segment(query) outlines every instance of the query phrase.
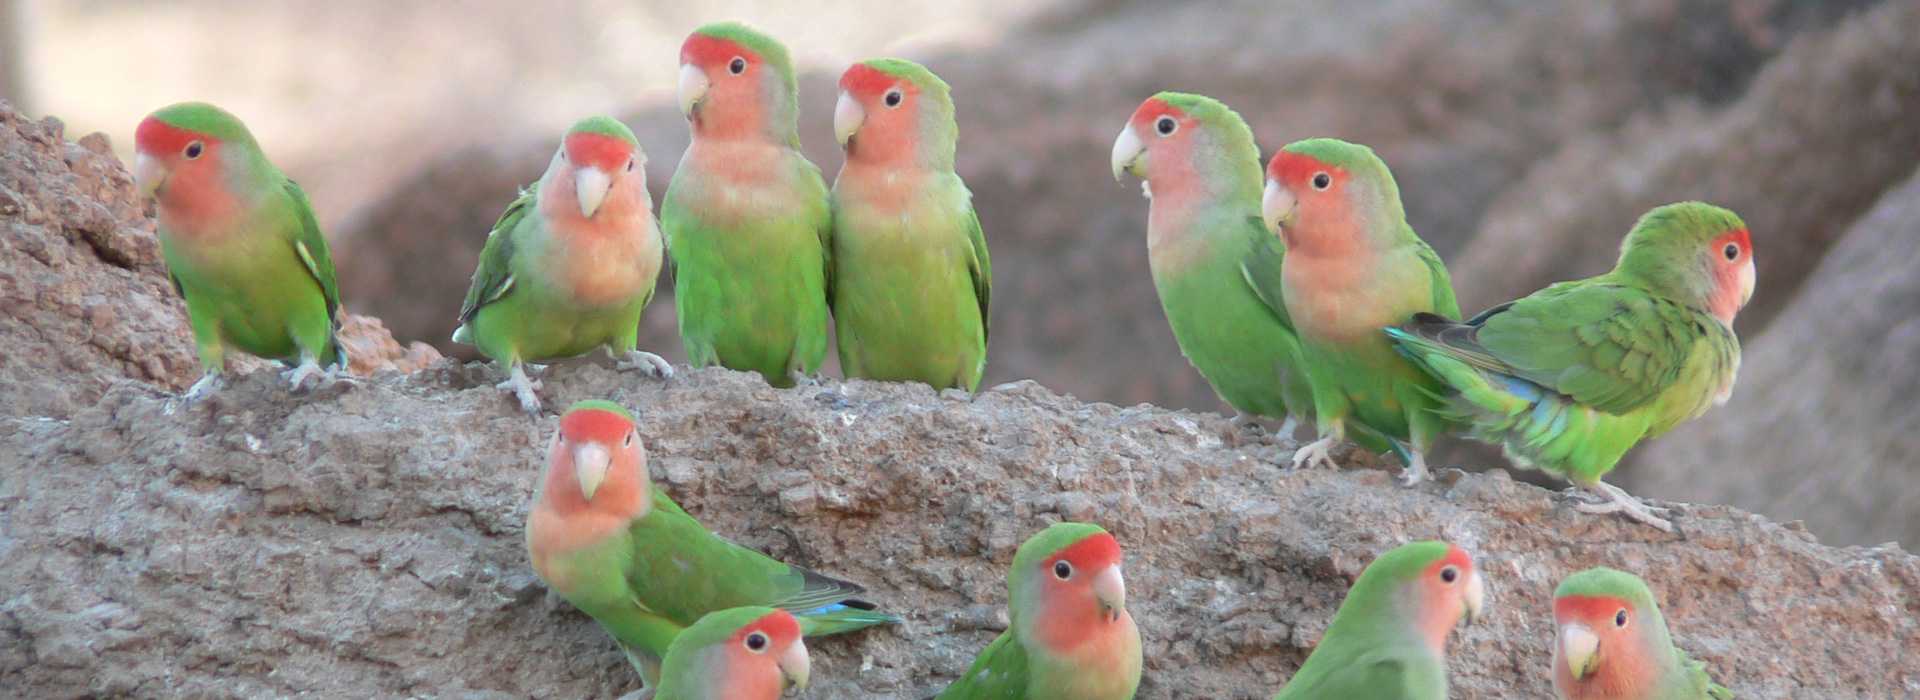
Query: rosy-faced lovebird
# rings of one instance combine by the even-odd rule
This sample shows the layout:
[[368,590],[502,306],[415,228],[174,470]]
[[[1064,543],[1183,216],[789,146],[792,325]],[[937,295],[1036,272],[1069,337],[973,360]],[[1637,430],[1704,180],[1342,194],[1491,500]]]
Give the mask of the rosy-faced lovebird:
[[184,299],[204,375],[186,392],[189,398],[201,397],[218,386],[229,348],[295,365],[285,376],[295,389],[346,367],[346,357],[335,337],[340,322],[340,295],[327,245],[305,193],[268,160],[248,129],[232,114],[207,103],[189,102],[164,107],[145,118],[136,129],[134,178],[141,192],[156,199],[159,218],[158,235],[173,286]]
[[1062,522],[1047,528],[1018,547],[1008,577],[1010,627],[982,651],[966,673],[937,697],[941,700],[1124,700],[1135,695],[1142,672],[1142,647],[1138,630],[1126,606],[1121,549],[1115,538],[1097,525]]
[[1425,315],[1387,331],[1402,352],[1447,386],[1446,411],[1469,426],[1473,437],[1500,446],[1516,464],[1559,475],[1601,496],[1601,502],[1577,504],[1586,513],[1620,512],[1668,532],[1673,527],[1653,509],[1601,479],[1639,441],[1668,431],[1730,398],[1741,356],[1732,321],[1754,291],[1755,272],[1748,227],[1731,211],[1704,203],[1688,202],[1658,207],[1642,217],[1626,237],[1615,269],[1596,277],[1555,284],[1524,298],[1495,306],[1462,323]]
[[[1262,171],[1257,147],[1245,121],[1227,106],[1209,97],[1164,91],[1140,104],[1116,140],[1110,161],[1115,178],[1128,171],[1142,177],[1150,205],[1147,244],[1150,267],[1163,309],[1183,354],[1230,406],[1243,416],[1286,418],[1288,434],[1295,416],[1311,416],[1312,394],[1302,363],[1300,343],[1282,298],[1263,299],[1262,289],[1278,293],[1286,250],[1261,224]],[[1265,287],[1255,287],[1253,279],[1267,279]]]
[[832,189],[834,314],[841,365],[845,376],[894,381],[921,381],[938,388],[976,389],[986,362],[991,269],[986,242],[968,190],[954,170],[957,130],[949,85],[922,66],[900,59],[873,59],[856,64],[842,74],[833,127],[847,157]]
[[1733,693],[1711,681],[1703,664],[1690,658],[1672,642],[1665,621],[1651,591],[1642,580],[1631,574],[1602,567],[1576,573],[1563,581],[1555,593],[1554,687],[1561,700],[1731,700]]
[[1485,586],[1468,552],[1440,540],[1405,544],[1380,555],[1360,574],[1309,658],[1276,696],[1274,700],[1444,700],[1448,695],[1445,653],[1448,636],[1464,614],[1470,624],[1482,612]]
[[1447,425],[1434,410],[1440,385],[1393,350],[1379,329],[1401,323],[1422,311],[1457,320],[1459,313],[1450,279],[1439,257],[1408,225],[1396,183],[1385,163],[1366,146],[1325,138],[1290,143],[1270,160],[1262,206],[1264,222],[1285,241],[1286,255],[1279,293],[1266,296],[1282,297],[1301,339],[1320,439],[1298,450],[1294,465],[1329,461],[1329,449],[1354,431],[1361,444],[1377,449],[1383,437],[1405,458],[1404,480],[1410,484],[1426,478],[1425,454]]
[[665,250],[646,186],[645,157],[631,131],[619,121],[603,116],[582,120],[568,130],[541,180],[521,191],[490,231],[462,308],[453,341],[470,344],[502,365],[510,377],[498,387],[513,394],[528,414],[540,411],[539,383],[528,378],[524,364],[574,357],[602,347],[626,368],[637,368],[663,378],[671,375],[671,366],[657,355],[637,350],[638,322],[653,293]]
[[660,681],[660,662],[677,635],[709,612],[741,606],[773,606],[795,614],[806,636],[830,635],[899,620],[854,597],[864,591],[861,586],[788,565],[714,535],[649,481],[646,454],[632,415],[616,403],[595,400],[576,403],[561,418],[525,527],[531,565],[552,590],[595,619],[621,646],[650,688]]
[[760,606],[747,606],[711,612],[675,637],[664,658],[660,685],[652,700],[777,700],[787,688],[804,688],[808,682],[810,663],[798,620],[785,610]]
[[695,367],[714,365],[759,373],[774,386],[792,386],[797,378],[817,373],[828,349],[831,218],[827,187],[819,170],[800,153],[797,126],[797,83],[786,48],[770,37],[731,21],[702,27],[686,39],[680,53],[679,102],[693,136],[662,202],[661,221],[672,255],[678,323],[689,361]]

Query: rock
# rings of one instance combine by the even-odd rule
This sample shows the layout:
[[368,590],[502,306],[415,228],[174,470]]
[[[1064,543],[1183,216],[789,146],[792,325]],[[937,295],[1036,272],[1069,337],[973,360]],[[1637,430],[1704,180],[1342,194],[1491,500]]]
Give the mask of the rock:
[[431,346],[419,341],[412,342],[403,347],[391,334],[380,319],[346,312],[336,338],[348,354],[351,373],[360,376],[369,376],[379,371],[392,370],[406,374],[425,367],[442,358],[440,353]]
[[1805,293],[1795,298],[1763,333],[1747,341],[1736,392],[1728,404],[1646,448],[1626,484],[1636,492],[1735,505],[1783,518],[1800,518],[1824,538],[1845,542],[1920,541],[1920,446],[1919,376],[1912,364],[1920,355],[1920,283],[1911,266],[1920,256],[1920,238],[1913,223],[1920,220],[1920,172],[1884,194],[1870,212],[1851,227],[1808,276]]

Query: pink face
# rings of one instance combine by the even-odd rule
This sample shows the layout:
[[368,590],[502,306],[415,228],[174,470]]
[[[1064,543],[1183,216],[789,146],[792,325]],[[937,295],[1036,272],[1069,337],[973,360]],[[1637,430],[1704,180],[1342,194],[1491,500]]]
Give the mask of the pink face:
[[1123,580],[1121,574],[1122,553],[1116,539],[1108,533],[1097,533],[1063,549],[1043,561],[1028,575],[1038,581],[1038,608],[1033,631],[1040,642],[1056,652],[1068,653],[1086,644],[1098,642],[1104,631],[1119,623],[1126,616]]
[[1162,193],[1193,178],[1194,174],[1190,156],[1193,146],[1193,139],[1200,126],[1198,122],[1179,108],[1157,98],[1149,98],[1140,105],[1128,121],[1129,127],[1140,141],[1147,156],[1148,171],[1142,175]]
[[723,677],[712,679],[711,687],[717,690],[716,697],[735,698],[742,700],[774,700],[780,697],[790,677],[803,685],[807,672],[806,654],[799,623],[790,613],[777,610],[739,629],[722,644],[720,651],[725,661],[714,670]]
[[[1653,660],[1647,654],[1647,644],[1642,636],[1640,613],[1628,602],[1618,597],[1571,595],[1555,599],[1556,638],[1554,660],[1556,688],[1570,698],[1614,698],[1641,697],[1652,674]],[[1576,679],[1570,663],[1583,664],[1581,677]],[[1569,659],[1569,646],[1579,647],[1576,658]]]
[[543,489],[546,498],[560,512],[592,510],[614,513],[632,512],[647,496],[644,448],[633,423],[617,412],[588,408],[572,410],[563,416],[549,453],[549,467]]
[[1421,634],[1436,651],[1444,651],[1449,634],[1464,615],[1477,615],[1484,594],[1480,577],[1469,554],[1457,546],[1450,545],[1446,555],[1426,567],[1415,580],[1409,583],[1410,593],[1418,602],[1415,623]]
[[[565,230],[577,230],[582,221],[615,221],[652,209],[645,188],[646,178],[641,155],[634,145],[618,137],[590,131],[568,133],[564,139],[559,161],[543,182],[540,203],[542,213],[568,226]],[[599,230],[589,226],[586,230]]]
[[760,55],[731,40],[695,33],[683,43],[679,58],[684,70],[690,68],[698,73],[700,86],[684,85],[695,78],[683,74],[682,91],[698,90],[699,96],[682,96],[698,103],[689,106],[689,118],[700,135],[726,139],[752,135],[762,131],[766,113],[764,84],[771,69]]
[[856,134],[846,142],[848,160],[870,163],[905,163],[913,159],[920,124],[921,96],[919,88],[911,82],[863,64],[855,64],[844,73],[839,83],[843,95],[859,106],[864,113]]
[[237,209],[237,203],[227,184],[223,163],[227,144],[211,136],[173,126],[150,115],[140,123],[135,133],[136,175],[142,187],[152,192],[161,206],[161,217],[176,231],[198,228],[195,224],[224,217]]
[[1749,231],[1743,228],[1725,232],[1708,243],[1708,253],[1715,286],[1708,300],[1710,311],[1730,327],[1736,314],[1751,297],[1757,282]]
[[1305,246],[1342,246],[1357,245],[1359,241],[1349,239],[1360,231],[1351,202],[1352,176],[1346,169],[1328,164],[1312,156],[1282,150],[1274,155],[1266,168],[1271,187],[1277,186],[1292,196],[1293,219],[1279,230],[1290,250]]

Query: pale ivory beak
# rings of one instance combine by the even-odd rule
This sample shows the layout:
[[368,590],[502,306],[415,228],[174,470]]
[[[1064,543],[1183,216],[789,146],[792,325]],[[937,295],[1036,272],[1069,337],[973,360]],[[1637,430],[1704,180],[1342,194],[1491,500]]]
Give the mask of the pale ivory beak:
[[132,174],[136,185],[142,196],[152,196],[163,183],[166,177],[166,170],[159,160],[141,151],[136,156]]
[[704,71],[692,64],[683,64],[678,79],[677,94],[680,110],[685,117],[691,118],[694,110],[707,93],[710,83]]
[[591,218],[607,197],[611,184],[611,176],[596,166],[586,166],[575,170],[575,185],[580,211],[583,217]]
[[573,450],[574,468],[582,493],[590,501],[603,482],[610,468],[611,454],[604,446],[593,442],[587,442],[575,446]]
[[1115,563],[1095,576],[1091,584],[1092,590],[1100,603],[1104,619],[1117,620],[1121,611],[1125,610],[1125,588],[1120,564]]
[[1262,210],[1263,220],[1269,231],[1277,233],[1290,221],[1297,202],[1292,192],[1272,179],[1268,179],[1262,198]]
[[847,93],[842,91],[839,96],[835,109],[833,121],[836,140],[844,148],[864,123],[865,110],[859,103]]
[[1122,178],[1123,173],[1130,171],[1139,176],[1144,163],[1145,157],[1145,146],[1130,123],[1118,136],[1112,148],[1110,160],[1113,176],[1117,182]]
[[1485,582],[1477,568],[1471,572],[1466,585],[1465,595],[1466,619],[1468,624],[1472,625],[1481,617],[1485,601]]
[[787,687],[803,689],[807,686],[810,674],[810,658],[802,639],[796,639],[781,655],[777,663],[783,675]]
[[1750,255],[1740,273],[1740,278],[1738,282],[1741,286],[1742,294],[1740,304],[1741,309],[1747,305],[1754,293],[1756,282],[1756,270],[1753,258]]
[[1598,637],[1585,625],[1576,622],[1568,624],[1561,628],[1559,651],[1574,679],[1578,680],[1585,677],[1594,670],[1599,642]]

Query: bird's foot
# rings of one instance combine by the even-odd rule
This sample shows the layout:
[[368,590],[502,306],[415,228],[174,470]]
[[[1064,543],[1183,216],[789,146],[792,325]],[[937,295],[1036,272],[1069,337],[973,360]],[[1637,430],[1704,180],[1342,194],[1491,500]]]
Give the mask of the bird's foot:
[[673,375],[672,365],[658,355],[643,351],[633,350],[627,352],[625,358],[616,365],[617,369],[623,370],[639,370],[660,379],[670,379]]
[[788,373],[788,377],[795,387],[800,388],[811,388],[820,386],[821,382],[819,378],[800,370],[793,370]]
[[281,374],[282,378],[288,382],[290,391],[300,391],[306,388],[309,382],[319,384],[329,378],[330,372],[324,370],[311,358],[305,358],[295,367]]
[[209,396],[224,384],[223,375],[219,372],[207,372],[188,389],[183,395],[183,399],[190,403],[200,400]]
[[1573,507],[1582,513],[1595,514],[1621,513],[1634,520],[1669,533],[1675,532],[1672,523],[1661,516],[1673,512],[1667,508],[1647,505],[1618,487],[1602,482],[1598,482],[1589,489],[1604,497],[1600,502],[1576,502]]
[[1292,468],[1296,470],[1310,466],[1325,466],[1331,468],[1337,468],[1331,457],[1332,448],[1342,439],[1332,434],[1320,438],[1297,449],[1293,456]]
[[1290,413],[1287,417],[1275,432],[1276,435],[1290,438],[1296,431],[1299,425],[1298,420]]
[[542,405],[536,390],[543,388],[543,383],[538,380],[530,379],[522,366],[516,364],[511,368],[508,379],[496,385],[497,389],[513,394],[518,401],[522,410],[531,415],[538,415]]
[[1424,455],[1417,451],[1412,451],[1410,460],[1400,473],[1400,479],[1403,485],[1411,487],[1430,479],[1430,472],[1425,462]]

